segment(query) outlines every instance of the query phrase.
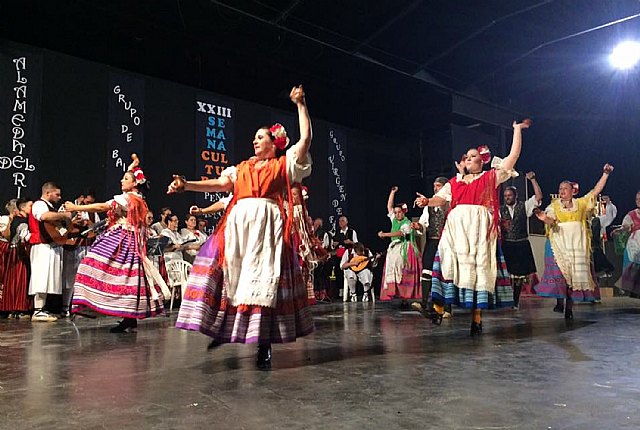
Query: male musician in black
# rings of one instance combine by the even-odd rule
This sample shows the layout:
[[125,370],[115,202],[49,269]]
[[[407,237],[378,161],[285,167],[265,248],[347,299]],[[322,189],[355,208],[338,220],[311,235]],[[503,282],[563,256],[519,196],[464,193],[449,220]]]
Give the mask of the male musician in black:
[[500,208],[500,222],[502,237],[502,249],[510,276],[514,294],[514,309],[518,309],[521,290],[525,284],[532,282],[536,273],[536,265],[528,238],[527,222],[535,209],[540,206],[543,197],[542,192],[533,172],[527,172],[526,177],[532,184],[535,194],[525,202],[518,201],[517,189],[512,186],[505,187],[503,193],[504,203]]
[[[421,277],[422,295],[422,303],[415,302],[411,305],[415,310],[426,312],[430,309],[430,301],[432,278],[432,269],[439,242],[449,208],[448,203],[440,207],[424,207],[423,212],[418,222],[411,225],[414,229],[421,231],[425,238],[425,246],[422,255],[422,261],[423,265]],[[433,183],[433,190],[434,196],[449,180],[444,177],[437,177]],[[447,306],[446,313],[451,314],[450,306]]]
[[[317,301],[322,302],[329,302],[331,301],[327,293],[327,280],[328,276],[327,269],[329,267],[329,263],[319,262],[317,267],[313,271],[314,291]],[[313,220],[313,234],[322,244],[324,249],[328,252],[330,248],[330,243],[329,234],[324,230],[322,218],[317,218]]]
[[[339,229],[335,233],[332,238],[331,247],[335,252],[331,259],[331,266],[336,279],[335,285],[340,292],[344,289],[344,279],[342,271],[340,267],[340,262],[345,252],[355,244],[358,240],[356,231],[348,227],[348,218],[344,215],[339,217],[338,222]],[[334,298],[338,296],[337,292],[331,291],[332,295]],[[348,298],[344,298],[345,301]]]

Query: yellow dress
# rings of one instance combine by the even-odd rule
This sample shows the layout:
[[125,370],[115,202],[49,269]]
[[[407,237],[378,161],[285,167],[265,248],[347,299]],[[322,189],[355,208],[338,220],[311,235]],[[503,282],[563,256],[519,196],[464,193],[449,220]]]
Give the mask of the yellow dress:
[[557,224],[547,228],[548,240],[545,251],[545,269],[543,278],[536,288],[538,295],[549,297],[562,298],[567,297],[567,289],[572,289],[571,298],[577,301],[591,301],[598,298],[597,286],[592,275],[591,262],[591,231],[588,225],[588,221],[594,208],[595,202],[594,196],[591,192],[582,197],[573,199],[572,208],[565,208],[559,199],[554,199],[546,210],[547,217],[557,219]]

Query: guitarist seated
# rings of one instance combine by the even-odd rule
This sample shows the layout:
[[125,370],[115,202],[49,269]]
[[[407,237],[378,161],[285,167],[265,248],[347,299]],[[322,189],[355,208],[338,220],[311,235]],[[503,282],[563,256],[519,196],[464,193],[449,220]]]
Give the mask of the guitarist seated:
[[357,303],[356,285],[358,280],[363,285],[364,291],[362,302],[369,301],[369,294],[373,280],[373,274],[371,269],[377,265],[379,255],[374,256],[362,243],[358,242],[353,245],[353,248],[347,250],[343,255],[341,260],[340,267],[344,272],[344,276],[348,284],[350,295],[350,300]]

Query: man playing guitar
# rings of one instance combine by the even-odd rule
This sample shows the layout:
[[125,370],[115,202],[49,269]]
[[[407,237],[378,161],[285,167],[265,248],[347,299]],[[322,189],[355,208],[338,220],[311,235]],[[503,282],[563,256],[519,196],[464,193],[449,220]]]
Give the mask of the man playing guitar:
[[357,302],[356,285],[359,280],[363,286],[364,292],[362,300],[364,302],[369,301],[369,292],[371,288],[373,280],[373,275],[371,268],[376,266],[380,255],[373,256],[371,252],[361,243],[355,243],[353,247],[345,252],[342,257],[340,267],[344,272],[344,276],[349,287],[350,299],[351,302]]
[[71,213],[55,211],[53,205],[61,200],[61,189],[52,182],[48,182],[43,185],[41,198],[33,203],[28,222],[31,235],[29,241],[32,246],[30,251],[31,277],[29,287],[29,295],[34,295],[34,313],[32,317],[32,321],[52,322],[58,320],[55,316],[44,310],[47,294],[62,294],[62,247],[53,243],[51,237],[45,230],[45,223],[55,224],[68,223],[71,219]]

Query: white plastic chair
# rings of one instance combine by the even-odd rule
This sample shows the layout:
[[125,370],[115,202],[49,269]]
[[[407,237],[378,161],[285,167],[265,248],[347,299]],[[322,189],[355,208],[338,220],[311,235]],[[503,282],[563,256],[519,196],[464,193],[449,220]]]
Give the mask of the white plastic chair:
[[192,264],[183,260],[171,260],[166,263],[166,267],[169,280],[169,284],[171,292],[170,307],[169,311],[172,312],[175,296],[175,288],[180,285],[181,289],[181,294],[184,299],[184,293],[186,289],[189,273],[192,267]]
[[[343,283],[343,302],[346,302],[345,303],[350,301],[350,293],[347,280],[344,276]],[[376,301],[374,289],[373,285],[372,285],[369,291],[370,297],[369,301],[373,303]],[[365,292],[364,294],[369,294]],[[356,282],[359,283],[359,281]],[[363,296],[364,299],[364,295]]]

